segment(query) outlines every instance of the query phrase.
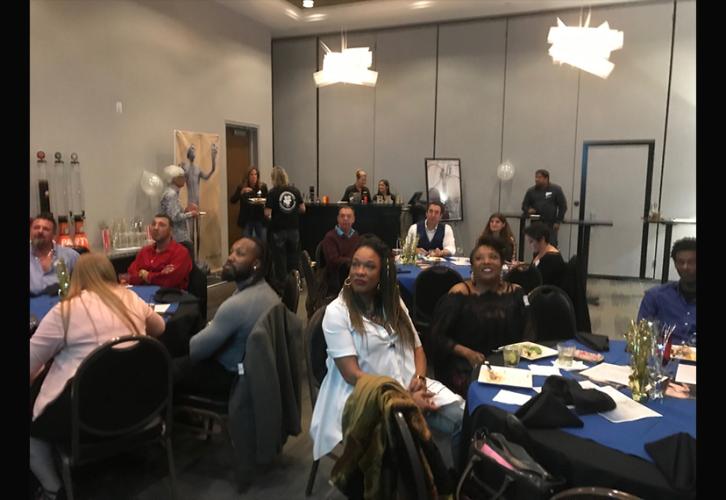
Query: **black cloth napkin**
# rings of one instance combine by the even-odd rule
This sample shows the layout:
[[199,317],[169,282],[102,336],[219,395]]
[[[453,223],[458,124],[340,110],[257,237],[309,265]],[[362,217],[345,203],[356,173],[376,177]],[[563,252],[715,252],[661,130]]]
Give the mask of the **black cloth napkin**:
[[542,387],[542,393],[551,393],[565,405],[574,405],[577,413],[581,415],[610,411],[616,407],[614,400],[607,394],[596,389],[583,389],[576,380],[553,375],[548,377],[545,381]]
[[585,332],[575,332],[575,338],[582,343],[591,348],[599,352],[605,351],[609,351],[609,339],[607,336]]
[[583,423],[552,391],[546,392],[543,390],[540,394],[532,398],[519,409],[515,414],[520,420],[524,426],[531,428],[583,427]]
[[154,293],[154,301],[158,303],[177,303],[198,302],[198,298],[179,288],[165,287],[161,287]]
[[645,449],[653,459],[656,465],[674,488],[680,492],[691,493],[690,497],[695,498],[696,494],[696,439],[686,433],[681,432],[644,445]]

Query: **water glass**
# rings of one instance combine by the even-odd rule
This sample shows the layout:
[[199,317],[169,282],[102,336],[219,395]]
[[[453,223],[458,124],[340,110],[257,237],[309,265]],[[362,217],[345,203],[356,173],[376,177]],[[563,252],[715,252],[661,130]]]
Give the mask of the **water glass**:
[[503,346],[503,359],[505,367],[517,367],[519,363],[521,354],[519,346],[513,345]]
[[575,350],[575,345],[568,344],[564,343],[557,343],[558,359],[558,364],[564,367],[572,366]]

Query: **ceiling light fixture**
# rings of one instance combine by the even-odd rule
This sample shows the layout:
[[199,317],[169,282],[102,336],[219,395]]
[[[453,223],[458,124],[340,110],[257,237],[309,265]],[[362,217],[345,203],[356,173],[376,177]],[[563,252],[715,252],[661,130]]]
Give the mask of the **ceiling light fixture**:
[[303,8],[313,8],[314,6],[314,0],[303,0],[302,4]]
[[414,1],[411,5],[412,10],[413,9],[422,9],[430,7],[433,3],[431,0],[417,0],[419,1]]
[[314,73],[314,78],[317,88],[337,83],[348,83],[357,85],[372,86],[376,85],[378,73],[368,69],[372,64],[372,53],[369,47],[347,48],[346,36],[342,36],[341,47],[341,52],[333,52],[325,44],[320,42],[325,52],[322,70]]
[[557,17],[557,27],[550,28],[547,40],[552,45],[549,50],[549,54],[555,63],[561,64],[566,63],[602,78],[607,78],[614,68],[614,64],[609,61],[610,53],[623,47],[623,31],[611,30],[607,21],[596,28],[589,27],[590,17],[590,12],[584,26],[568,27]]

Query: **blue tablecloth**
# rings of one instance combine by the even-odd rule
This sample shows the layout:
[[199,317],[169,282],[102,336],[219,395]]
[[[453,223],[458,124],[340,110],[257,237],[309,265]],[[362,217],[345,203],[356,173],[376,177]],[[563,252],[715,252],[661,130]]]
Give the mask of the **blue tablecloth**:
[[[644,444],[660,439],[679,432],[687,432],[696,438],[696,401],[692,399],[677,399],[668,397],[657,401],[648,401],[645,405],[663,416],[661,417],[646,418],[630,422],[614,423],[597,414],[579,416],[585,425],[581,428],[562,428],[561,430],[586,439],[590,439],[605,446],[652,461],[644,448]],[[484,404],[495,406],[511,413],[518,411],[519,406],[500,403],[492,400],[499,390],[504,389],[533,396],[537,394],[533,390],[491,385],[474,382],[469,387],[467,402],[470,414],[478,406]],[[629,355],[625,351],[625,341],[610,340],[610,352],[604,352],[605,362],[622,365],[628,363]],[[533,376],[533,386],[542,386],[546,377],[542,376]],[[545,358],[534,363],[542,365],[551,365],[553,358]],[[523,360],[519,368],[527,368],[528,362]],[[578,343],[573,341],[581,349],[590,350]],[[630,396],[630,391],[624,388],[623,392]],[[569,376],[568,372],[562,371],[564,376]]]
[[[30,314],[34,315],[39,322],[50,310],[54,306],[59,302],[59,296],[54,296],[42,295],[30,298]],[[150,285],[144,286],[134,286],[130,287],[141,299],[148,303],[154,303],[154,295],[160,286]],[[172,303],[164,314],[165,319],[168,319],[168,315],[175,313],[179,307],[179,303]]]
[[[422,269],[415,265],[411,264],[397,264],[397,278],[400,286],[413,297],[413,295],[416,277],[422,272]],[[468,279],[471,274],[471,269],[470,265],[458,265],[448,260],[435,264],[438,265],[442,265],[453,269],[461,275],[463,279]]]

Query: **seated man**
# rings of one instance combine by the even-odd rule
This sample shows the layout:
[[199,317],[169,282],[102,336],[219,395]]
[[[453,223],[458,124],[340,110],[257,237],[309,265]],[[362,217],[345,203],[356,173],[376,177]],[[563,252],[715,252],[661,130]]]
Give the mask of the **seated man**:
[[188,289],[189,281],[189,274],[192,268],[192,260],[186,247],[173,240],[172,235],[172,223],[170,217],[164,214],[157,214],[151,226],[151,236],[155,243],[146,246],[141,249],[128,269],[129,281],[132,285],[144,285],[148,284],[175,288]]
[[202,330],[191,338],[189,357],[175,360],[175,374],[176,390],[226,399],[239,368],[238,364],[245,356],[247,339],[258,319],[281,300],[264,279],[267,267],[267,259],[264,243],[256,238],[242,237],[233,244],[230,254],[222,270],[222,279],[236,281],[236,291],[220,305],[212,321]]
[[327,295],[337,295],[349,270],[351,258],[360,238],[352,226],[355,221],[355,214],[353,208],[349,206],[342,206],[339,210],[335,228],[327,232],[322,242],[322,249],[326,265],[325,270],[327,285]]
[[456,249],[455,241],[452,228],[449,224],[439,224],[443,210],[443,205],[439,202],[433,201],[428,204],[427,208],[426,219],[410,226],[406,239],[413,238],[414,235],[418,234],[418,253],[430,256],[439,257],[451,256],[455,253]]
[[675,242],[672,248],[671,255],[680,278],[679,282],[671,282],[649,289],[642,300],[638,314],[638,319],[656,320],[663,325],[675,325],[675,329],[672,335],[672,344],[690,343],[695,345],[696,341],[696,238],[684,238]]
[[44,293],[57,294],[58,286],[58,279],[55,267],[59,259],[63,259],[70,275],[79,255],[74,249],[55,244],[54,237],[57,226],[52,214],[43,213],[35,217],[31,223],[30,232],[30,253],[29,257],[30,263],[30,295],[38,295]]

